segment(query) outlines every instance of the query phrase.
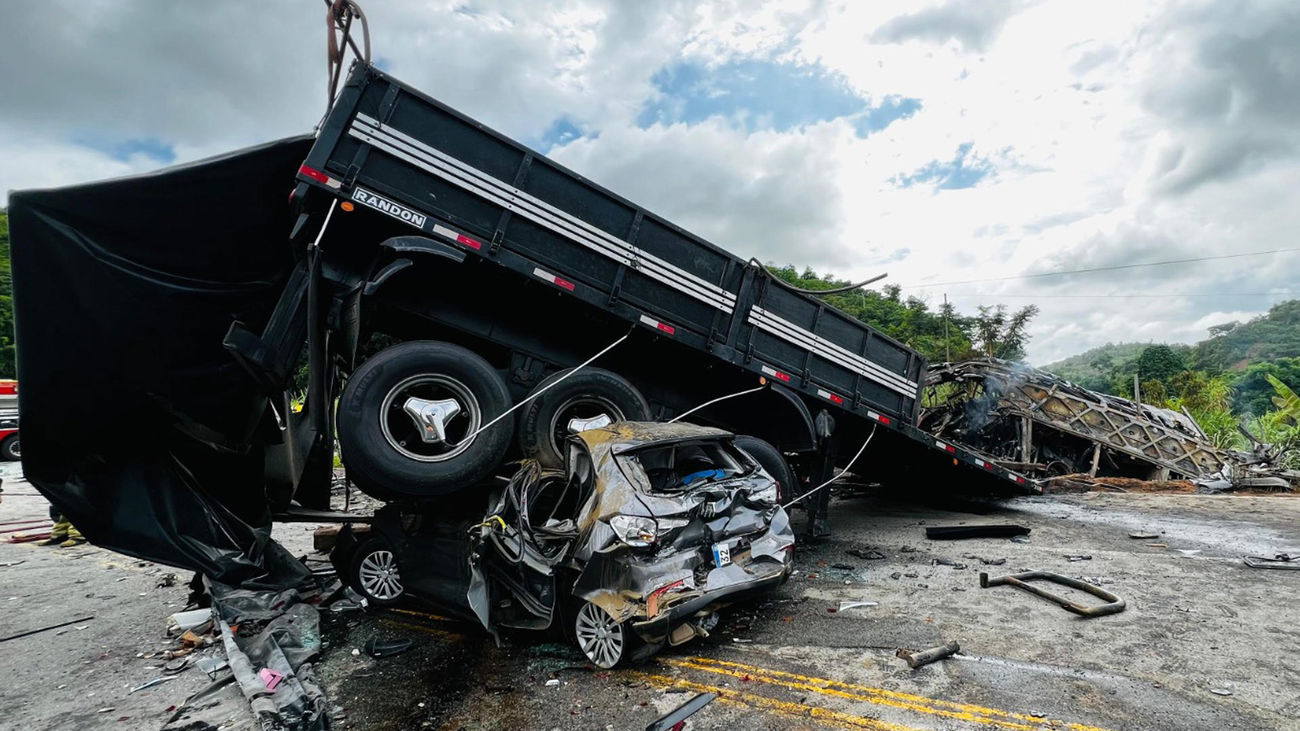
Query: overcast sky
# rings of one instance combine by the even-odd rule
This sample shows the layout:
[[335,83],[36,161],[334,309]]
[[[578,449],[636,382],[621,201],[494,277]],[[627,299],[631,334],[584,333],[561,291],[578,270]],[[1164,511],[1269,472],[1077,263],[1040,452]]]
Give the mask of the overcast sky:
[[[1300,293],[1300,252],[1092,274],[996,280],[1017,275],[1300,247],[1300,2],[938,2],[587,2],[366,0],[376,63],[391,73],[736,253],[856,277],[879,273],[937,306],[944,293],[967,313],[980,304],[1039,305],[1043,311],[1031,329],[1030,362],[1045,363],[1109,341],[1195,342],[1212,324],[1248,318]],[[185,2],[170,0],[45,0],[11,5],[0,25],[0,191],[67,184],[143,171],[313,129],[325,106],[324,7],[316,0]]]

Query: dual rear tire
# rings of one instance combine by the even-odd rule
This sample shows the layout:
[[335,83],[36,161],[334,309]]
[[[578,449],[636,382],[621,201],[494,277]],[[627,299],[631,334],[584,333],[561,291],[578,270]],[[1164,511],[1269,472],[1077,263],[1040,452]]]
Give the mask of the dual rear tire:
[[558,468],[564,464],[564,443],[571,431],[624,420],[649,420],[650,408],[638,389],[617,374],[597,368],[559,371],[538,384],[532,392],[541,394],[517,411],[483,429],[508,410],[513,403],[503,378],[487,361],[466,348],[444,342],[411,341],[387,349],[370,358],[353,373],[338,403],[337,422],[342,456],[351,480],[368,495],[384,500],[432,497],[461,490],[489,478],[500,466],[514,439],[524,457],[535,458],[546,467]]

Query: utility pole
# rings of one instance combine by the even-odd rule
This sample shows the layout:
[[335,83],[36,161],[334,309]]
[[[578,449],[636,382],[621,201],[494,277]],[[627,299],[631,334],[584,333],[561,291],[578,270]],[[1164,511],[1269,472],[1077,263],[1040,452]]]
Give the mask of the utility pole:
[[948,317],[948,301],[946,291],[943,296],[944,298],[943,317],[945,344],[945,361],[951,363],[949,334]]

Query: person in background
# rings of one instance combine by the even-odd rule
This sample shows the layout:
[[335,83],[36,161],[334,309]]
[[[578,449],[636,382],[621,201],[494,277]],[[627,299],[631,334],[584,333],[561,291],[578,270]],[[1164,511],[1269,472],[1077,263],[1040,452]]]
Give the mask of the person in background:
[[86,542],[85,538],[67,518],[52,506],[50,512],[51,518],[55,523],[51,530],[50,537],[42,541],[37,545],[46,546],[57,545],[61,547],[73,547]]

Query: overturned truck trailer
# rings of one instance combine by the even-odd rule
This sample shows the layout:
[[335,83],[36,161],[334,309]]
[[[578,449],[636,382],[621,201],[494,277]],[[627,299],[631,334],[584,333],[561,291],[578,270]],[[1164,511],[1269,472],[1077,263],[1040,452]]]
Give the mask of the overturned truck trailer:
[[[559,468],[568,432],[619,421],[688,420],[745,435],[749,450],[794,493],[848,466],[872,480],[1023,493],[1037,488],[1032,481],[957,443],[937,439],[916,427],[926,363],[918,352],[771,276],[762,265],[734,256],[362,62],[354,67],[316,136],[276,142],[148,175],[10,196],[18,365],[23,384],[24,467],[30,480],[95,543],[142,557],[192,568],[234,585],[275,572],[266,558],[282,554],[269,539],[271,516],[328,509],[336,437],[352,483],[382,500],[432,500],[482,485],[518,456]],[[304,354],[309,378],[302,410],[289,407]],[[105,419],[112,428],[89,430],[90,419]]]
[[1080,473],[1151,480],[1190,479],[1211,490],[1245,487],[1293,489],[1300,483],[1300,473],[1277,468],[1277,451],[1259,443],[1250,453],[1217,448],[1190,415],[1088,390],[1051,374],[1024,365],[993,359],[936,365],[930,369],[921,426],[941,438],[957,440],[995,456],[1002,466],[1041,477]]

